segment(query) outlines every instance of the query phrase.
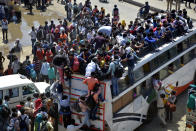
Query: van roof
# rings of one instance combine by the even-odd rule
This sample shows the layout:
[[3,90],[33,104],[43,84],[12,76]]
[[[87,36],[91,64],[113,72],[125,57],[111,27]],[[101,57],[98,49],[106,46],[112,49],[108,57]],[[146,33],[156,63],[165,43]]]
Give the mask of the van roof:
[[0,79],[0,89],[1,89],[17,85],[29,84],[34,83],[32,81],[28,79],[24,76],[19,74],[14,74],[16,75],[11,75],[1,76]]

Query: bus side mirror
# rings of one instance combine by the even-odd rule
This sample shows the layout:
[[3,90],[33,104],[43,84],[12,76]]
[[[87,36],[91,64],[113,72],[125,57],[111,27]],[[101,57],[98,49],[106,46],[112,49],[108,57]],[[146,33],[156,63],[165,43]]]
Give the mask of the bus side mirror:
[[176,83],[176,87],[178,87],[178,80]]

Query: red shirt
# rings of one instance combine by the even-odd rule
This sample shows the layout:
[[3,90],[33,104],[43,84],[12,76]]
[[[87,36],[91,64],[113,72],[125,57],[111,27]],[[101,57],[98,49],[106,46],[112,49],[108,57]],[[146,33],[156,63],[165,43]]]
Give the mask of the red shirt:
[[37,49],[36,53],[36,57],[37,56],[39,60],[43,60],[44,58],[44,50],[42,49]]
[[51,51],[47,51],[46,54],[46,61],[49,63],[51,63],[53,58],[53,53]]

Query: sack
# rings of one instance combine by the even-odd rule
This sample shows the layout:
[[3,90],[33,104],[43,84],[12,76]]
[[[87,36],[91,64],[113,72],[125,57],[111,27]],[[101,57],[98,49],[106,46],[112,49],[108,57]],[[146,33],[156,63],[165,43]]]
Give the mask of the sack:
[[76,72],[79,70],[80,64],[77,57],[74,57],[73,67],[73,71]]
[[123,67],[114,63],[115,65],[115,70],[114,75],[117,79],[118,78],[122,77],[122,75],[124,71]]
[[81,109],[79,105],[79,99],[77,100],[76,101],[73,105],[73,107],[77,112],[81,112]]
[[41,123],[43,119],[43,115],[40,113],[39,112],[36,116],[35,121],[39,123]]
[[21,115],[18,119],[19,119],[19,122],[20,130],[24,129],[22,130],[26,129],[27,130],[28,129],[27,125],[25,121],[26,121],[27,116],[26,115],[24,119],[22,119]]
[[176,110],[176,105],[172,103],[168,103],[169,107],[172,112],[175,112]]
[[94,93],[92,95],[90,90],[90,95],[89,96],[86,100],[86,105],[91,109],[93,109],[96,105],[96,103],[93,97]]
[[41,124],[41,126],[40,131],[48,131],[47,125],[47,121],[43,121]]

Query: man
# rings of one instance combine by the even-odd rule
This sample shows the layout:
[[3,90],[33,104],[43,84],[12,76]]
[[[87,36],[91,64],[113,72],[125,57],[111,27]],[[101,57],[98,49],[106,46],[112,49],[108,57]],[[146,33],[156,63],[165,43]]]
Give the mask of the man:
[[103,44],[105,47],[105,43],[108,41],[102,36],[104,35],[100,32],[98,32],[98,36],[97,36],[93,39],[91,44],[95,44],[95,50],[100,49],[98,48],[102,48]]
[[158,94],[157,104],[158,112],[158,116],[162,123],[161,123],[163,127],[166,126],[167,122],[166,124],[165,117],[166,119],[165,114],[165,109],[164,105],[165,107],[164,102],[165,95],[163,94]]
[[134,75],[133,70],[135,66],[136,60],[137,59],[139,59],[132,48],[130,46],[125,49],[126,54],[126,58],[122,61],[126,61],[128,66],[128,70],[129,84],[132,85],[134,84]]
[[55,80],[56,76],[55,74],[55,70],[51,63],[50,62],[50,66],[48,70],[48,76],[50,85],[52,85]]
[[5,16],[1,22],[2,29],[3,37],[3,41],[8,41],[8,35],[7,37],[8,31],[8,22],[6,18]]
[[96,84],[99,84],[99,82],[97,78],[95,78],[95,72],[92,72],[91,75],[91,77],[88,77],[82,82],[88,86],[88,95],[90,95],[90,91],[94,90],[93,89]]
[[144,16],[145,18],[147,16],[150,10],[150,6],[149,6],[148,2],[145,2],[145,4],[140,10],[140,14]]
[[18,38],[15,43],[15,45],[13,49],[14,54],[15,54],[19,61],[20,61],[21,53],[23,53],[22,45],[20,44],[20,40]]
[[115,71],[117,66],[122,66],[119,60],[119,58],[116,54],[114,57],[114,60],[110,63],[108,71],[107,71],[106,75],[111,74],[112,85],[113,91],[113,96],[117,96],[119,94],[118,79],[115,75]]
[[44,61],[42,64],[42,66],[40,72],[42,79],[43,82],[45,80],[48,84],[49,82],[48,75],[48,71],[50,67],[49,63],[45,60]]
[[8,123],[7,124],[8,120],[9,113],[8,111],[7,113],[8,109],[3,103],[2,99],[0,99],[0,126],[2,130],[3,131],[7,130],[6,129],[6,127]]
[[23,107],[20,109],[21,115],[21,117],[20,115],[18,119],[19,121],[20,131],[28,131],[29,129],[30,120],[28,115],[26,113],[25,115],[25,110]]
[[69,126],[71,119],[70,101],[70,95],[68,96],[64,95],[63,94],[62,99],[59,100],[60,108],[60,114],[64,115],[63,116],[64,127],[66,128],[68,124]]
[[30,13],[28,14],[33,15],[32,9],[33,9],[32,5],[33,7],[33,1],[35,0],[29,0],[29,9]]
[[173,0],[167,0],[167,11],[171,11],[172,9]]
[[36,38],[37,34],[35,30],[34,26],[32,26],[32,31],[28,34],[31,36],[32,48],[32,53],[35,54],[34,45],[35,47]]
[[176,11],[179,11],[180,9],[181,4],[181,0],[176,0]]
[[91,76],[92,71],[93,72],[97,72],[95,71],[100,72],[101,72],[101,70],[98,64],[97,65],[98,61],[97,58],[93,58],[89,64],[87,65],[86,70],[85,77],[87,77]]
[[12,63],[11,69],[12,67],[13,71],[13,74],[17,74],[19,69],[20,69],[20,63],[17,57]]

